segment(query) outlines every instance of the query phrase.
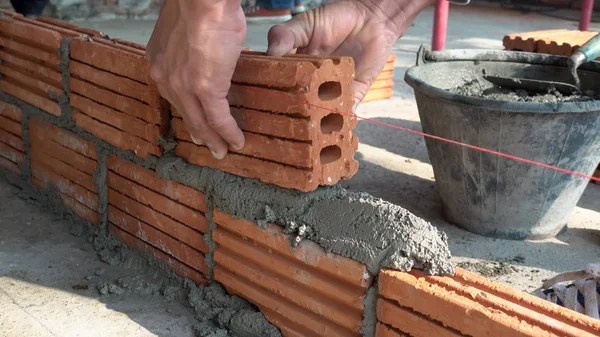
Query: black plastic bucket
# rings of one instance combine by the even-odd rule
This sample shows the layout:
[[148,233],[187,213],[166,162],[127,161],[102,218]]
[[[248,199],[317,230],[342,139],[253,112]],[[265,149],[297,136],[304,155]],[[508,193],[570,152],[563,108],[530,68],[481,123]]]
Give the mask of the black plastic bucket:
[[[535,102],[503,101],[454,94],[450,90],[480,77],[484,74],[558,81],[573,83],[567,67],[567,57],[509,51],[455,50],[433,52],[421,48],[417,58],[417,65],[407,71],[405,80],[414,90],[424,133],[430,134],[581,173],[591,176],[600,161],[600,101],[539,103]],[[587,179],[426,137],[426,143],[445,217],[449,222],[481,235],[518,240],[554,237],[563,229],[588,183]],[[580,67],[580,77],[584,88],[600,87],[600,63],[593,62]]]

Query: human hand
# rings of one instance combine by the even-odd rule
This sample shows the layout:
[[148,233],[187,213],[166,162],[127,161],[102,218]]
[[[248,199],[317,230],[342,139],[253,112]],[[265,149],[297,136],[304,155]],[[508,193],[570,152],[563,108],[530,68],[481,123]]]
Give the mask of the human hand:
[[227,97],[231,84],[231,80],[242,48],[246,33],[246,21],[239,0],[167,0],[164,4],[159,18],[147,47],[147,52],[150,62],[150,76],[156,83],[161,95],[171,103],[183,117],[186,127],[195,144],[205,145],[209,148],[215,158],[222,159],[227,153],[229,145],[236,151],[244,147],[244,135],[231,115]]
[[281,56],[297,48],[297,53],[326,56],[352,56],[355,62],[355,79],[352,84],[355,102],[355,106],[362,101],[369,89],[384,67],[395,42],[404,34],[421,10],[434,1],[432,0],[340,0],[298,15],[288,22],[272,27],[268,34],[269,47],[267,53],[274,56]]

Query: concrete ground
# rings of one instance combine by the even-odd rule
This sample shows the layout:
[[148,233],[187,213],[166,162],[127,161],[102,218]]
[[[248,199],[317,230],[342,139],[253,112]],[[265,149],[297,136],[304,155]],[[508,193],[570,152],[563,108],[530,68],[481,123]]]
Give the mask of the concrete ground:
[[[98,260],[82,239],[69,234],[69,224],[54,218],[42,209],[15,197],[16,188],[0,181],[0,308],[0,336],[80,336],[114,336],[126,334],[132,336],[185,336],[191,333],[187,324],[192,318],[184,305],[151,295],[100,296],[95,288],[74,290],[78,285],[95,284],[99,280],[114,280],[131,271],[108,266]],[[356,177],[342,184],[350,190],[367,192],[402,206],[423,217],[448,234],[452,253],[459,265],[519,289],[530,291],[538,287],[542,281],[560,272],[583,268],[585,264],[600,261],[600,185],[589,185],[569,221],[568,230],[553,239],[540,241],[513,241],[485,238],[460,229],[443,220],[423,137],[361,121],[355,130],[360,140],[359,155],[361,167]],[[577,29],[577,22],[533,13],[525,14],[495,7],[451,6],[447,48],[502,48],[501,40],[506,33],[557,28]],[[362,116],[414,129],[420,130],[419,118],[412,90],[403,80],[404,72],[414,64],[416,51],[422,43],[430,43],[433,10],[429,8],[422,13],[408,32],[395,46],[394,52],[397,56],[394,97],[389,100],[362,104],[357,113]],[[147,21],[78,22],[78,24],[101,30],[113,37],[119,37],[146,44],[155,22]],[[249,25],[246,46],[256,50],[265,50],[268,25]],[[575,12],[561,11],[560,15],[578,17]],[[592,29],[600,31],[600,25],[594,24]]]

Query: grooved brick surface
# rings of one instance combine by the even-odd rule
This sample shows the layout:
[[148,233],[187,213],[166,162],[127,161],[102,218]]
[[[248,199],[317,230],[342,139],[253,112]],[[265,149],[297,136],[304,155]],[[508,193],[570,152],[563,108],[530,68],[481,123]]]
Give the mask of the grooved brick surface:
[[259,306],[268,319],[282,330],[285,336],[361,336],[359,330],[362,325],[364,307],[363,303],[367,289],[371,284],[373,279],[364,266],[357,262],[332,254],[325,253],[322,248],[312,242],[304,241],[294,250],[290,247],[290,237],[282,233],[282,227],[268,224],[266,229],[261,229],[254,223],[234,218],[215,209],[212,220],[219,226],[213,232],[213,239],[217,244],[214,255],[216,265],[214,273],[215,279],[223,284],[232,293],[246,298]]
[[558,30],[549,30],[509,34],[504,37],[503,43],[506,50],[517,50],[565,56],[569,56],[586,42],[597,34],[597,32],[584,32],[576,30],[556,29]]
[[351,84],[354,68],[353,60],[346,58],[323,59],[304,55],[291,55],[279,58],[266,57],[263,53],[244,51],[239,60],[233,78],[234,83],[228,96],[234,118],[245,133],[246,140],[245,147],[238,151],[231,149],[225,159],[218,161],[213,159],[208,148],[193,144],[179,113],[174,109],[172,123],[176,139],[180,141],[176,148],[176,154],[194,165],[213,167],[230,173],[260,180],[264,182],[305,191],[315,190],[319,185],[332,185],[355,174],[358,169],[358,163],[353,157],[358,148],[358,140],[352,133],[357,119],[351,115],[353,102]]
[[537,40],[541,37],[549,37],[567,32],[567,29],[558,29],[554,30],[550,30],[521,33],[507,34],[503,39],[503,44],[506,50],[516,50],[529,52],[533,52],[537,50]]
[[[70,103],[74,110],[74,119],[78,126],[113,145],[122,149],[130,151],[143,158],[152,155],[160,156],[163,152],[159,145],[159,137],[168,131],[169,116],[168,105],[160,96],[156,87],[148,78],[148,64],[143,55],[145,51],[132,52],[133,47],[100,42],[101,40],[72,39],[70,46],[71,61],[69,67],[72,96]],[[123,63],[116,63],[119,58],[123,59]],[[130,72],[136,68],[139,72]]]
[[385,99],[389,98],[393,96],[393,88],[380,88],[382,89],[378,89],[370,90],[363,100],[363,102],[366,102],[378,100]]
[[19,107],[0,101],[0,167],[7,169],[20,176],[20,171],[19,166],[25,164],[25,147],[22,138],[22,127],[21,123],[22,119],[22,112]]
[[587,317],[533,297],[533,296],[510,289],[458,268],[455,277],[440,277],[426,276],[418,272],[408,273],[386,270],[381,272],[379,278],[379,287],[380,299],[378,305],[378,319],[384,323],[412,336],[423,335],[423,331],[417,332],[411,330],[415,326],[406,323],[408,318],[402,316],[409,313],[430,321],[429,328],[439,330],[436,334],[442,336],[442,328],[453,337],[461,334],[476,337],[485,336],[596,336],[600,328],[600,324]]
[[109,156],[107,167],[109,171],[107,175],[109,207],[108,211],[109,223],[132,235],[168,255],[172,258],[205,275],[208,271],[203,255],[209,251],[204,239],[204,234],[208,232],[208,222],[203,213],[207,211],[207,207],[204,195],[197,191],[175,182],[161,180],[154,172],[113,156]]
[[93,223],[98,223],[98,211],[99,203],[97,191],[97,187],[94,183],[93,177],[98,166],[96,149],[94,144],[56,126],[41,121],[33,116],[29,123],[29,135],[31,146],[31,168],[32,180],[40,188],[52,188],[61,198],[65,206],[81,217]]

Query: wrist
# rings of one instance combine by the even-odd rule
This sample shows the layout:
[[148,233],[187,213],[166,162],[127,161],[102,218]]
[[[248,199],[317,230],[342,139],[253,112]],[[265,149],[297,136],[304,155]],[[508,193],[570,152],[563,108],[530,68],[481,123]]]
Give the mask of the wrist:
[[435,0],[357,0],[374,15],[383,20],[389,28],[389,30],[399,38],[403,35],[417,15],[426,7],[435,2]]
[[164,2],[173,2],[177,4],[179,14],[183,16],[207,14],[213,15],[219,13],[232,12],[241,8],[241,0],[168,0]]

